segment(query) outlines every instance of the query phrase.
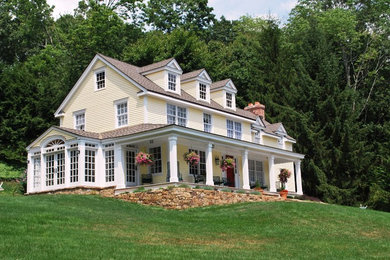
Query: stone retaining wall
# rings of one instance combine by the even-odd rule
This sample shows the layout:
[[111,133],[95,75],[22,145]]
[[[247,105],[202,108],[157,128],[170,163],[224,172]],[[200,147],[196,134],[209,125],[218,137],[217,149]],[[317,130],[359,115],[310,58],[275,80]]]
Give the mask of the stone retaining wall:
[[184,209],[205,206],[230,204],[244,202],[273,201],[282,200],[281,198],[273,196],[250,194],[245,194],[229,192],[210,190],[183,188],[175,188],[171,189],[164,189],[154,190],[132,193],[123,193],[115,196],[115,197],[123,200],[146,205],[158,206],[170,209]]

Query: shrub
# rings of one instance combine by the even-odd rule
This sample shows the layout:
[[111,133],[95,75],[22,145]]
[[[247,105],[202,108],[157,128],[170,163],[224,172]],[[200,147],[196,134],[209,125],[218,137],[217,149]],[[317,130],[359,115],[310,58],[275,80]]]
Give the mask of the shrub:
[[375,184],[370,188],[370,194],[368,202],[368,206],[373,209],[385,211],[390,212],[390,192],[387,191],[382,189],[379,185]]
[[181,184],[177,187],[184,188],[190,188],[190,186],[186,184]]
[[197,185],[192,189],[200,189],[202,188],[198,185]]
[[167,190],[172,190],[177,187],[175,185],[171,185],[167,187]]
[[143,187],[140,187],[138,188],[137,189],[133,191],[133,193],[144,192],[147,190]]
[[232,192],[232,190],[228,188],[223,188],[225,189],[221,189],[221,191],[226,192]]
[[235,193],[244,194],[247,192],[244,190],[236,190]]
[[202,188],[202,189],[207,190],[214,190],[214,188],[209,186],[205,186],[203,187]]
[[249,194],[257,195],[261,195],[261,192],[257,191],[253,191]]

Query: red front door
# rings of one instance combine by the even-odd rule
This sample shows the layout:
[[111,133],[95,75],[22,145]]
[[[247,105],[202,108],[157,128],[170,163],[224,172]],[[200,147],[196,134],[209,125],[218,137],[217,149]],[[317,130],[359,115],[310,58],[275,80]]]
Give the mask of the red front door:
[[[235,183],[234,168],[228,168],[226,171],[227,176],[228,186],[233,187],[235,187]],[[233,158],[233,156],[226,156],[229,158]]]

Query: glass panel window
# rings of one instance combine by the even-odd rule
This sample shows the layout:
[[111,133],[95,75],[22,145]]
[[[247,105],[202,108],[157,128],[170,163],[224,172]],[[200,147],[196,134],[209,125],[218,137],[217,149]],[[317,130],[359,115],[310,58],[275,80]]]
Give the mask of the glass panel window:
[[255,185],[257,181],[260,185],[264,185],[264,178],[263,163],[262,161],[248,160],[249,172],[249,177],[251,185]]
[[234,125],[233,121],[229,120],[227,120],[227,136],[231,138],[235,137],[234,136]]
[[176,75],[169,73],[168,74],[168,89],[174,91],[176,91]]
[[249,175],[249,179],[252,185],[253,184],[254,186],[255,181],[256,183],[255,176],[255,161],[253,160],[248,160]]
[[114,181],[114,150],[108,150],[106,151],[105,152],[105,176],[106,182],[110,182]]
[[117,125],[118,127],[125,126],[128,124],[128,117],[127,102],[122,103],[118,104],[117,105]]
[[206,90],[207,88],[205,84],[200,83],[199,86],[199,95],[200,99],[206,100],[207,94]]
[[105,71],[101,71],[101,72],[96,73],[96,89],[99,90],[105,88]]
[[89,150],[85,150],[85,182],[95,182],[95,151]]
[[177,124],[182,126],[186,126],[187,118],[187,109],[182,107],[178,107],[174,105],[168,104],[167,105],[167,123],[170,124]]
[[178,125],[182,126],[186,126],[187,119],[186,108],[178,107],[177,107],[178,117]]
[[57,185],[64,184],[65,182],[65,159],[64,152],[62,152],[57,154]]
[[162,168],[161,151],[161,147],[154,147],[156,148],[151,148],[149,149],[149,153],[150,153],[154,161],[154,162],[150,167],[150,173],[153,174],[161,173],[162,172]]
[[40,184],[41,167],[41,157],[40,159],[39,157],[34,159],[34,184],[33,184],[35,188],[39,186]]
[[75,117],[75,129],[81,130],[85,130],[85,113],[79,113],[81,114],[76,114]]
[[46,155],[46,186],[53,186],[54,184],[55,165],[55,155],[53,154],[51,155]]
[[206,159],[205,152],[191,149],[189,149],[189,153],[190,152],[194,151],[195,152],[199,155],[200,159],[199,164],[195,165],[189,164],[189,173],[192,175],[201,175],[206,176]]
[[78,182],[78,150],[71,150],[70,153],[70,181],[71,183]]
[[176,106],[169,104],[167,104],[167,123],[170,124],[175,124],[176,122]]
[[226,106],[230,108],[232,107],[232,94],[230,93],[226,93]]
[[204,131],[207,132],[211,132],[212,127],[211,116],[212,115],[208,114],[204,113],[203,115]]
[[242,135],[242,128],[241,123],[237,122],[234,122],[234,134],[236,139],[241,139]]

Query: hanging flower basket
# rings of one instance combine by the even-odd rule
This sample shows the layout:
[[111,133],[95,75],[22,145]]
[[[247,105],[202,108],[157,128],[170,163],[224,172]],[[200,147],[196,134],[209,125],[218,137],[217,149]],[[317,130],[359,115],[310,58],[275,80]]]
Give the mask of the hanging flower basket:
[[184,159],[187,164],[193,165],[197,165],[199,163],[200,159],[200,157],[196,152],[192,151],[190,152],[188,152],[184,154]]
[[151,155],[147,153],[141,152],[139,152],[136,156],[135,158],[136,162],[136,164],[141,165],[149,165],[153,164],[153,160]]
[[221,161],[221,165],[220,166],[223,171],[226,171],[227,169],[234,168],[235,166],[235,162],[233,158],[226,158]]
[[284,169],[280,169],[280,172],[278,176],[280,181],[282,185],[282,190],[280,192],[281,197],[285,199],[287,198],[288,191],[285,188],[288,178],[292,177],[291,176],[291,171],[287,169],[283,168]]

